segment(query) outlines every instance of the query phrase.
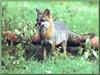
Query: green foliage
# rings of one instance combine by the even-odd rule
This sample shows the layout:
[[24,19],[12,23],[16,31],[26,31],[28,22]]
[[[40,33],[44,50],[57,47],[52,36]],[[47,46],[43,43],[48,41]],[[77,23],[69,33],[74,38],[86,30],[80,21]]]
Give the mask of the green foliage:
[[23,57],[24,51],[20,43],[19,45],[18,43],[17,47],[17,51],[18,49],[17,54],[18,58],[16,58],[20,61],[18,62],[22,61],[21,62],[25,61]]
[[[3,63],[3,67],[4,66],[7,68],[12,68],[12,66],[16,65],[25,61],[23,57],[24,51],[21,45],[19,44],[15,47],[17,48],[12,48],[7,46],[7,47],[2,48],[2,57],[1,62]],[[14,54],[14,52],[15,52],[15,53]]]

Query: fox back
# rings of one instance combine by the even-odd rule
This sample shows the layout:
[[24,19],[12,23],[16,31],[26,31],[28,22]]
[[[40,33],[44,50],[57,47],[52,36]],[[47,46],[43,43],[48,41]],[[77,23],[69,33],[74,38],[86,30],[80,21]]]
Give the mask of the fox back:
[[63,21],[56,21],[54,22],[55,30],[55,39],[56,45],[60,43],[64,40],[67,42],[69,33],[69,30],[67,26],[66,27]]

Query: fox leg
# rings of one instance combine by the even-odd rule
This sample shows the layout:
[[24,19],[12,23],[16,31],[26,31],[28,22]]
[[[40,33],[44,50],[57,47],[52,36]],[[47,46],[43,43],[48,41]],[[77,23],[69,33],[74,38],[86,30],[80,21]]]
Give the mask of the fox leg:
[[43,44],[43,56],[45,60],[48,56],[50,57],[52,53],[52,43],[50,41],[46,40],[45,40]]
[[54,41],[50,40],[52,41],[49,41],[51,46],[51,54],[54,55],[55,48],[55,44]]
[[45,47],[43,49],[43,55],[44,61],[46,59],[47,55],[47,51]]
[[62,42],[62,47],[64,51],[64,56],[66,57],[67,54],[66,47],[67,44],[65,40]]
[[40,43],[42,43],[42,47],[43,53],[43,59],[45,60],[47,56],[47,52],[46,45],[46,40],[44,40]]
[[52,44],[52,55],[54,55],[55,49],[55,44]]

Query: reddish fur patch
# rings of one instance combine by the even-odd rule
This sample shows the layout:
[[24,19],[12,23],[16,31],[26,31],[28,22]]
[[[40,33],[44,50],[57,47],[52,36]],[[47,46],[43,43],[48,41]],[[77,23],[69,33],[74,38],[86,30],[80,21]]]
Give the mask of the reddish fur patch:
[[51,38],[53,34],[53,29],[50,23],[49,29],[48,29],[46,34],[46,38]]
[[47,16],[44,16],[45,19],[49,22],[49,26],[47,31],[46,34],[45,38],[51,38],[54,32],[54,27],[53,29],[52,20],[53,22],[51,15]]

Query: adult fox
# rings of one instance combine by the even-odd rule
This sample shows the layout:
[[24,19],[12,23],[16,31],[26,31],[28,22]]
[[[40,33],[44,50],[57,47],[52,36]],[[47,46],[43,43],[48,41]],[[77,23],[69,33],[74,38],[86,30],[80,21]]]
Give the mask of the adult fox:
[[37,13],[36,25],[37,25],[39,30],[39,34],[41,39],[43,51],[43,55],[45,59],[47,56],[47,51],[50,51],[52,55],[54,50],[55,50],[55,46],[61,44],[62,47],[64,51],[64,55],[66,56],[67,52],[66,53],[66,49],[68,38],[68,36],[71,34],[75,34],[71,32],[70,32],[66,24],[66,27],[63,21],[53,21],[53,19],[51,15],[51,13],[49,9],[44,10],[44,12],[39,11],[41,10],[36,9]]

